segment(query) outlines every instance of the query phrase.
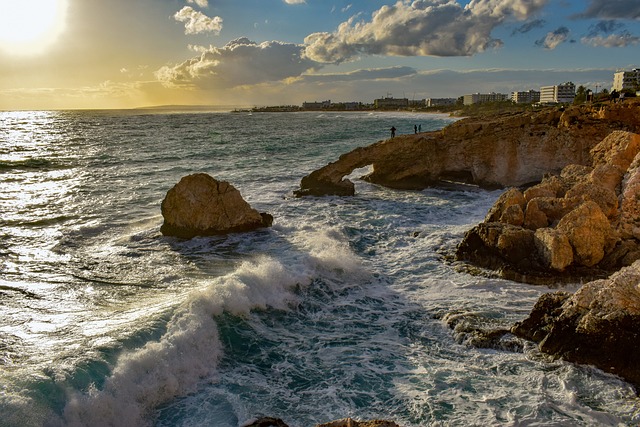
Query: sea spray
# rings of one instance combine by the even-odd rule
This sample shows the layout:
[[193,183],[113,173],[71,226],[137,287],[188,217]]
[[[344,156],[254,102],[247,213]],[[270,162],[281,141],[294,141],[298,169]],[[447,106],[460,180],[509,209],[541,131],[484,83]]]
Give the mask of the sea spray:
[[361,276],[363,271],[356,257],[351,254],[347,245],[339,241],[339,233],[334,230],[327,233],[317,232],[303,238],[305,246],[310,247],[309,252],[297,252],[298,257],[286,266],[280,261],[266,256],[243,262],[232,274],[212,279],[204,288],[194,291],[176,311],[168,324],[166,333],[156,342],[150,342],[140,349],[123,355],[119,358],[111,375],[100,390],[93,387],[85,394],[74,394],[64,410],[64,424],[72,427],[89,425],[130,426],[150,425],[149,416],[155,408],[171,399],[194,391],[201,380],[215,381],[216,368],[223,351],[215,318],[225,312],[238,316],[247,315],[251,310],[272,308],[284,310],[298,302],[294,291],[297,286],[306,287],[317,274],[338,276]]

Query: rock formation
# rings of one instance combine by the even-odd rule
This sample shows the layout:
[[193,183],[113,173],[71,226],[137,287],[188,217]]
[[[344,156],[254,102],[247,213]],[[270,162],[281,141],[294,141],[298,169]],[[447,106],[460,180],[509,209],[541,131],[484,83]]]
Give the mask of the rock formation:
[[594,281],[586,284],[573,295],[565,292],[558,292],[543,295],[538,301],[527,319],[514,325],[511,331],[514,335],[539,343],[540,350],[568,361],[595,366],[605,371],[618,375],[636,386],[640,386],[640,353],[637,346],[640,341],[640,261],[636,261],[631,266],[624,268],[607,279]]
[[638,198],[640,186],[640,135],[624,131],[614,131],[592,148],[590,165],[568,165],[557,175],[546,175],[541,183],[522,191],[514,187],[503,193],[488,213],[485,220],[467,233],[457,249],[456,257],[496,271],[504,277],[532,283],[555,283],[562,280],[574,281],[578,278],[592,278],[605,277],[613,271],[640,259],[640,202]]
[[509,113],[496,116],[464,119],[447,126],[443,130],[420,134],[403,135],[346,153],[337,160],[309,174],[301,180],[301,189],[295,192],[297,196],[354,195],[354,184],[344,177],[355,169],[372,165],[374,170],[362,179],[370,182],[397,189],[419,189],[441,185],[443,181],[455,181],[491,188],[519,186],[539,181],[545,173],[557,174],[568,164],[591,166],[590,150],[614,129],[640,132],[640,105],[631,102],[602,107],[581,106],[566,109],[548,108],[535,112]]
[[218,181],[203,172],[184,177],[171,189],[167,193],[161,205],[161,209],[164,220],[161,230],[163,235],[185,238],[249,231],[263,227],[269,227],[273,219],[271,215],[259,212],[251,207],[242,197],[239,191],[226,181]]

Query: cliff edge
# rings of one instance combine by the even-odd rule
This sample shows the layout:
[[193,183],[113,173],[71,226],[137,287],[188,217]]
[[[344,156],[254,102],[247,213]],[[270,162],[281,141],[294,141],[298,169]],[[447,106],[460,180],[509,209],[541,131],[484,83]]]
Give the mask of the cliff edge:
[[296,196],[354,195],[353,182],[343,178],[355,169],[372,165],[374,170],[363,180],[392,188],[418,190],[452,181],[475,185],[485,188],[499,188],[537,183],[545,173],[558,173],[568,164],[591,165],[590,150],[613,130],[640,131],[639,103],[628,102],[598,107],[587,105],[570,107],[566,109],[551,107],[532,112],[510,113],[463,119],[451,124],[439,131],[399,136],[356,149],[343,155],[337,160],[303,177]]

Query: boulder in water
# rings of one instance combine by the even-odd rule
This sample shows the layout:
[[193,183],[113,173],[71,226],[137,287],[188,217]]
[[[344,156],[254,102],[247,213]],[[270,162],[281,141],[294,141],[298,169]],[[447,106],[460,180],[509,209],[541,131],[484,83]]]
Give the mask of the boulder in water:
[[163,235],[184,238],[192,238],[196,236],[206,236],[251,231],[259,228],[271,226],[273,217],[265,213],[260,213],[249,205],[242,197],[239,191],[227,182],[217,180],[205,173],[197,173],[182,178],[167,194],[161,205],[161,209],[164,220],[161,230]]

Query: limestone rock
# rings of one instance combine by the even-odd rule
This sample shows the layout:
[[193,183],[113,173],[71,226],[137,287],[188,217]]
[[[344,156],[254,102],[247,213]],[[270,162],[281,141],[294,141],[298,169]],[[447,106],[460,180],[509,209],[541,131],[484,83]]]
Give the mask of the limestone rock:
[[614,191],[603,186],[592,182],[584,182],[577,184],[566,193],[566,198],[576,198],[585,201],[591,200],[598,204],[603,213],[609,218],[616,216],[618,209],[618,199]]
[[[415,135],[402,135],[354,150],[341,156],[338,160],[318,169],[302,179],[300,190],[294,193],[299,196],[332,194],[353,195],[352,183],[342,180],[355,169],[371,165],[373,169],[363,180],[397,189],[422,189],[448,182],[472,184],[485,188],[496,188],[527,185],[538,182],[545,173],[558,174],[568,165],[578,165],[564,171],[564,177],[575,180],[567,186],[572,187],[579,177],[571,174],[578,172],[577,166],[585,168],[580,178],[585,180],[591,172],[592,149],[617,127],[639,128],[638,119],[631,114],[603,114],[598,110],[586,107],[571,107],[563,113],[554,107],[535,112],[526,112],[467,118],[451,124],[441,131],[427,132]],[[558,127],[562,116],[572,119]],[[632,111],[639,112],[640,106],[633,104]],[[612,117],[616,117],[623,121],[613,121]]]
[[625,171],[616,166],[608,164],[603,164],[596,167],[591,173],[589,177],[589,182],[595,183],[616,193],[618,192],[625,173]]
[[249,231],[259,228],[270,226],[272,221],[271,215],[259,212],[251,207],[242,197],[239,191],[226,181],[218,181],[203,172],[184,177],[171,189],[167,193],[161,205],[161,209],[164,221],[160,231],[165,235],[186,238]]
[[535,231],[534,238],[534,244],[544,263],[549,267],[557,271],[564,271],[573,261],[573,250],[567,236],[558,230],[550,228],[540,228]]
[[593,165],[596,166],[603,164],[607,164],[615,166],[623,170],[627,170],[634,159],[640,151],[640,135],[625,131],[613,131],[590,151],[593,158]]
[[519,206],[522,212],[526,205],[525,199],[521,191],[515,188],[510,188],[502,194],[494,204],[485,217],[485,222],[494,222],[499,221],[505,210],[512,206]]
[[520,205],[516,204],[510,206],[506,208],[500,217],[499,222],[503,223],[508,224],[519,226],[523,225],[524,221],[524,214],[522,209]]
[[533,198],[544,197],[552,198],[561,197],[564,193],[564,188],[563,184],[557,176],[553,176],[544,180],[540,183],[527,189],[524,193],[524,197],[526,202],[530,202]]
[[618,228],[622,238],[634,238],[640,241],[640,154],[638,154],[634,160],[623,180],[620,199],[620,216]]
[[557,229],[564,233],[568,238],[574,250],[575,261],[581,265],[591,267],[600,262],[604,257],[606,251],[612,249],[615,241],[612,242],[612,230],[609,222],[597,204],[592,201],[587,201],[574,210],[563,217],[558,224]]
[[561,179],[565,182],[567,186],[572,187],[577,184],[588,180],[593,169],[592,167],[584,165],[573,164],[569,164],[563,168],[560,174]]
[[594,281],[586,284],[572,296],[566,293],[545,294],[538,301],[528,318],[514,325],[511,330],[515,335],[537,342],[541,351],[573,362],[593,365],[605,371],[619,375],[636,386],[640,386],[640,353],[637,348],[640,337],[640,260],[612,275],[608,279]]

